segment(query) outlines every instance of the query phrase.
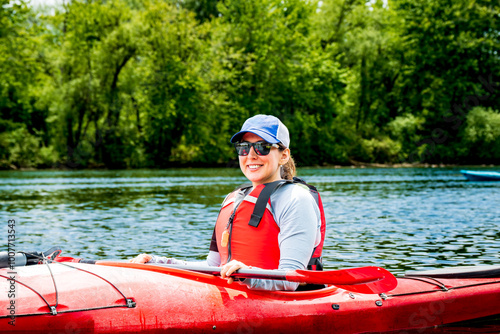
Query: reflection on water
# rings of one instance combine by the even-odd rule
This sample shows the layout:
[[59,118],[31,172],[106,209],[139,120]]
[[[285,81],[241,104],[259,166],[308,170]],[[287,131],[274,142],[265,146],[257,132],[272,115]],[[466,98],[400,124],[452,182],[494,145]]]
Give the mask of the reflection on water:
[[[227,193],[246,180],[238,169],[173,169],[168,170],[104,171],[12,171],[0,172],[0,211],[5,220],[15,218],[18,222],[16,235],[18,250],[44,250],[54,245],[60,245],[66,255],[93,258],[128,258],[143,251],[186,259],[203,259],[206,255],[220,204]],[[334,268],[373,265],[383,266],[396,273],[408,270],[428,269],[456,265],[499,264],[500,239],[500,182],[468,182],[459,172],[459,168],[427,169],[342,169],[299,169],[299,174],[320,190],[329,224],[324,254],[327,267]]]

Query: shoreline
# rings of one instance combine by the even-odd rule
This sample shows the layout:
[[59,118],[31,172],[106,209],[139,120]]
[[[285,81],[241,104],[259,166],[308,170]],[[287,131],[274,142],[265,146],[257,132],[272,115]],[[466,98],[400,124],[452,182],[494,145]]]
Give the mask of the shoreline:
[[[368,168],[445,168],[459,167],[476,168],[491,168],[500,167],[500,165],[490,164],[479,164],[475,165],[471,164],[443,164],[417,163],[413,164],[407,163],[398,163],[394,164],[380,163],[369,163],[354,161],[353,160],[351,165],[346,165],[326,164],[320,165],[300,165],[296,168],[329,168],[338,169],[357,168],[361,169]],[[160,170],[175,169],[179,169],[183,168],[188,169],[217,168],[240,168],[237,164],[229,162],[231,163],[216,165],[196,165],[198,166],[191,165],[173,164],[172,166],[166,167],[122,168],[117,169],[107,168],[103,166],[94,166],[82,168],[70,168],[65,166],[44,168],[19,168],[15,166],[12,166],[8,169],[0,169],[0,171],[69,171],[102,170],[108,171],[119,170],[133,170],[156,169]]]

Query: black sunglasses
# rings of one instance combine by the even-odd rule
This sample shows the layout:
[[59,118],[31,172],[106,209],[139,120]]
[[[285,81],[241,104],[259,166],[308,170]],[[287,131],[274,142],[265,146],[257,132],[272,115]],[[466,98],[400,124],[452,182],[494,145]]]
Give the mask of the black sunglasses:
[[253,147],[258,156],[263,156],[268,155],[270,152],[272,147],[279,148],[281,147],[277,144],[272,144],[267,142],[261,141],[259,142],[252,143],[248,142],[239,142],[234,144],[236,150],[238,155],[241,156],[246,156],[249,154],[251,147]]

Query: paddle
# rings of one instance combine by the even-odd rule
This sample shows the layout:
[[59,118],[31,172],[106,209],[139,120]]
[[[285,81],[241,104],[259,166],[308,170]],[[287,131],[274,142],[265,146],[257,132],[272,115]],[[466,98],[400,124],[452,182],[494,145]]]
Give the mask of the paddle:
[[[328,284],[337,286],[346,290],[366,294],[378,294],[390,291],[397,286],[397,280],[391,273],[382,268],[371,266],[366,267],[342,269],[338,270],[313,271],[307,270],[274,270],[252,269],[241,269],[231,275],[234,277],[245,278],[284,280],[312,284]],[[220,268],[216,267],[152,264],[141,264],[125,262],[107,261],[96,261],[96,265],[131,268],[158,272],[188,278],[194,272],[216,276],[220,275]]]
[[[282,280],[311,284],[325,284],[334,285],[349,291],[367,294],[378,294],[390,291],[397,286],[397,280],[392,274],[383,268],[371,266],[366,267],[319,271],[301,270],[288,270],[241,269],[231,275],[237,278],[248,278]],[[221,268],[217,267],[153,264],[141,264],[125,262],[84,260],[76,258],[58,256],[61,252],[60,248],[55,247],[46,252],[40,253],[24,253],[44,262],[65,262],[95,264],[100,265],[107,266],[131,268],[152,271],[190,279],[202,280],[211,283],[219,283],[220,279],[216,282],[216,276],[220,276]],[[24,262],[24,265],[36,264],[38,262],[28,261],[28,263]],[[50,256],[45,256],[45,254],[50,254]]]

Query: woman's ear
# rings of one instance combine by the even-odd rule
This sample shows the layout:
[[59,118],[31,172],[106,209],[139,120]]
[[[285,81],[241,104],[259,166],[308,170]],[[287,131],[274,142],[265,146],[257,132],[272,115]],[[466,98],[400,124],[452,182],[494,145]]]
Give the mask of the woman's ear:
[[290,158],[290,150],[291,149],[287,148],[281,152],[281,156],[279,164],[282,165],[286,164]]

